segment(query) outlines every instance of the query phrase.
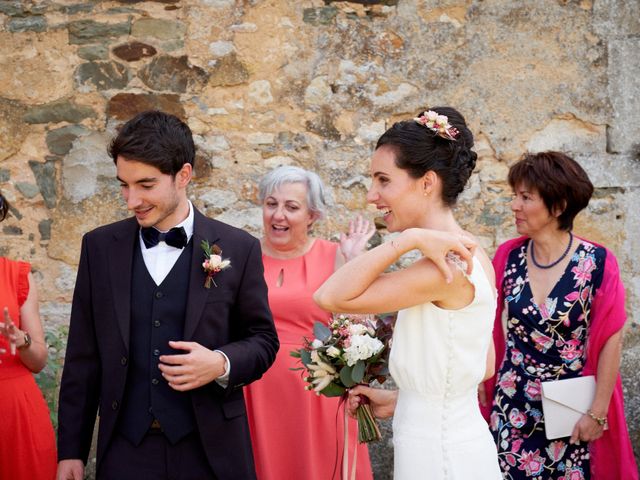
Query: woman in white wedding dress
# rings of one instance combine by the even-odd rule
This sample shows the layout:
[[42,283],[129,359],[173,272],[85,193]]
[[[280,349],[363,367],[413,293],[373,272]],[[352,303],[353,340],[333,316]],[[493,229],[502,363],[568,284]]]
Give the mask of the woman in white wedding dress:
[[[452,108],[440,107],[422,113],[415,119],[394,124],[378,141],[371,163],[372,185],[366,198],[382,211],[388,230],[399,235],[349,262],[334,273],[316,293],[314,299],[325,310],[352,313],[375,313],[398,311],[390,358],[390,371],[400,390],[394,391],[355,387],[350,408],[354,410],[360,396],[369,397],[377,417],[393,416],[394,479],[501,480],[495,444],[477,404],[477,387],[482,380],[493,373],[491,335],[496,305],[493,270],[488,256],[478,247],[472,258],[461,245],[476,246],[454,219],[452,208],[475,167],[476,155],[472,150],[473,138],[461,114]],[[384,271],[404,254],[416,248],[423,256],[406,268],[388,274]],[[471,264],[467,269],[454,267],[455,261],[445,262],[445,255],[453,249]]]

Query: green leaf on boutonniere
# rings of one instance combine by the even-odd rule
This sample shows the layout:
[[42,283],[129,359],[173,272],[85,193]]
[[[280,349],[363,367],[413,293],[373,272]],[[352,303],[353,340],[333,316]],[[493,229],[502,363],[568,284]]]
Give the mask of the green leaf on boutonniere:
[[315,322],[313,329],[314,334],[315,338],[325,343],[331,336],[331,330],[327,326],[320,322]]
[[207,240],[203,240],[201,243],[201,247],[205,255],[205,258],[210,258],[211,254],[211,248],[209,243]]

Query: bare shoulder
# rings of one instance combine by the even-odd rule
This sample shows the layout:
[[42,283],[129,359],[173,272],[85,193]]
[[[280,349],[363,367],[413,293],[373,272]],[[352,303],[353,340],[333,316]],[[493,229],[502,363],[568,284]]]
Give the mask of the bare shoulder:
[[495,284],[495,274],[492,263],[491,259],[485,251],[480,245],[479,239],[474,235],[466,230],[464,233],[474,240],[478,245],[475,251],[475,256],[480,262],[487,277],[491,284]]

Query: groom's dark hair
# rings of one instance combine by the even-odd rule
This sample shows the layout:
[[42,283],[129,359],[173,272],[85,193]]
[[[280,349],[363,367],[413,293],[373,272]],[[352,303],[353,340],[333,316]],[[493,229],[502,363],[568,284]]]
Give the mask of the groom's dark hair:
[[191,130],[186,124],[176,116],[159,111],[146,111],[137,115],[123,125],[109,146],[108,151],[115,164],[119,156],[129,160],[139,161],[157,168],[163,173],[175,176],[186,163],[194,165],[195,155],[195,148]]
[[9,203],[2,193],[0,193],[0,222],[4,220],[8,214],[10,207]]

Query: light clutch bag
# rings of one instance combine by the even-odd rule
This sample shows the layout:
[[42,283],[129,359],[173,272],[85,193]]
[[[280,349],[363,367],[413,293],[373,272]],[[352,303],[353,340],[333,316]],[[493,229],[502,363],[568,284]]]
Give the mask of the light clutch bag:
[[546,438],[550,440],[558,438],[571,436],[574,428],[579,419],[589,411],[595,396],[596,386],[595,377],[591,375],[553,381],[541,382],[542,395],[542,406],[544,417],[545,430]]

